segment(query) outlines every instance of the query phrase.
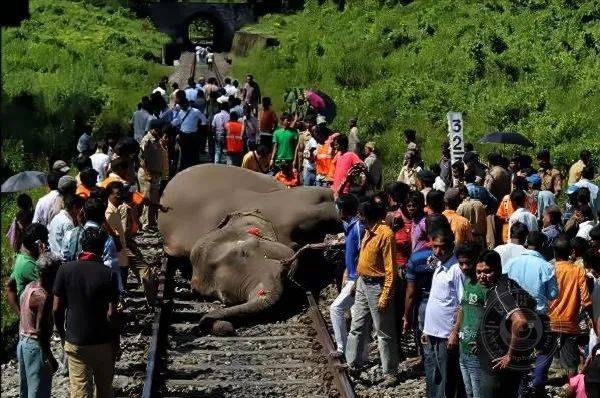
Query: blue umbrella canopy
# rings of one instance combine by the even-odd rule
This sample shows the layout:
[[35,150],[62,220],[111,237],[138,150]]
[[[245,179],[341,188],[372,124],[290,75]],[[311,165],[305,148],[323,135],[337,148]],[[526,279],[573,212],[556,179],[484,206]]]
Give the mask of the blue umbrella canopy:
[[479,140],[479,143],[490,143],[509,144],[522,146],[527,147],[535,147],[534,143],[532,142],[526,137],[519,133],[513,132],[494,132],[486,135]]
[[24,191],[41,186],[46,184],[46,174],[42,172],[36,171],[23,171],[8,178],[2,185],[0,189],[3,193]]

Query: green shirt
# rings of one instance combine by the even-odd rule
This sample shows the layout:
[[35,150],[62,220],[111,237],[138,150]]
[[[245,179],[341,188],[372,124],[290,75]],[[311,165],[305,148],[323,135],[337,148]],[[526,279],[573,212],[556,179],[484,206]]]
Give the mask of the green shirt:
[[273,140],[277,145],[277,151],[275,157],[275,161],[279,163],[284,160],[292,161],[294,158],[296,148],[298,140],[298,134],[295,130],[291,130],[280,128],[274,132]]
[[467,277],[464,284],[463,296],[461,302],[462,314],[462,321],[459,333],[460,342],[459,346],[462,353],[473,354],[472,350],[476,343],[479,331],[481,317],[483,313],[484,305],[487,289],[476,281]]
[[34,259],[30,255],[22,253],[18,253],[16,257],[14,267],[10,277],[16,281],[17,294],[19,297],[24,290],[27,284],[33,281],[38,280],[39,277],[38,272],[38,266]]

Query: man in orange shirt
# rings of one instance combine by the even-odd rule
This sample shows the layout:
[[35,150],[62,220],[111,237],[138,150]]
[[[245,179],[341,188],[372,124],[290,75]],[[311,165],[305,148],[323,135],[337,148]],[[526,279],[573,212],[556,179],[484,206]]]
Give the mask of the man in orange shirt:
[[[557,334],[560,340],[559,347],[559,357],[561,367],[567,370],[570,378],[577,373],[580,362],[580,357],[578,345],[579,327],[579,315],[582,310],[591,313],[592,301],[586,282],[585,270],[575,265],[569,260],[572,250],[570,242],[566,235],[561,235],[554,241],[555,270],[558,287],[558,297],[550,303],[549,309],[550,325],[552,331]],[[550,366],[550,362],[546,366]]]
[[457,244],[461,244],[473,240],[471,223],[464,217],[458,214],[456,211],[461,201],[460,192],[458,188],[450,188],[444,193],[444,198],[446,209],[441,213],[448,219]]
[[346,348],[346,362],[355,371],[361,364],[361,355],[369,333],[369,325],[372,319],[374,329],[377,335],[378,345],[384,376],[384,384],[390,386],[395,384],[398,364],[397,334],[396,330],[395,307],[393,300],[394,285],[397,273],[395,261],[395,248],[394,233],[385,222],[386,211],[384,205],[372,199],[360,205],[360,218],[365,227],[365,233],[361,246],[357,268],[358,278],[356,283],[355,302],[352,308],[352,320]]
[[[502,224],[501,239],[501,243],[508,243],[509,229],[508,223],[511,215],[516,209],[513,205],[510,199],[510,194],[508,194],[501,200],[496,213]],[[512,190],[519,189],[524,191],[528,191],[528,183],[524,176],[515,176],[512,183]],[[527,195],[526,200],[525,207],[531,214],[537,214],[537,202]]]
[[332,179],[329,174],[333,174],[332,170],[334,170],[332,165],[333,159],[333,153],[332,142],[338,134],[333,134],[329,135],[330,131],[324,124],[320,124],[315,127],[314,137],[317,142],[317,147],[315,153],[316,178],[315,183],[316,186],[330,187],[332,183]]

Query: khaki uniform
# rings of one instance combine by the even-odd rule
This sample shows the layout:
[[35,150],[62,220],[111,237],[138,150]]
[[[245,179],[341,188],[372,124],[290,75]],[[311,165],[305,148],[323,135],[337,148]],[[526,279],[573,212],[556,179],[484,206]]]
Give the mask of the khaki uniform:
[[[168,169],[165,162],[166,150],[163,148],[158,139],[148,132],[142,139],[140,143],[140,167],[138,171],[138,179],[140,186],[141,193],[153,203],[158,203],[160,199],[160,183],[164,175],[168,174]],[[142,218],[143,229],[156,226],[158,214],[158,210],[154,207],[145,206],[143,211]]]

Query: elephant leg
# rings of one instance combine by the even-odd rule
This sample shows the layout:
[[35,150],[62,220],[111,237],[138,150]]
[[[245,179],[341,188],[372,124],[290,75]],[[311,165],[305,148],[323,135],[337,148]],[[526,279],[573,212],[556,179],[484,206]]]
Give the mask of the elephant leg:
[[261,284],[253,290],[247,302],[230,307],[220,308],[209,312],[202,317],[199,323],[199,329],[211,329],[215,332],[219,333],[223,329],[229,329],[222,321],[234,318],[247,318],[262,312],[269,308],[280,299],[283,287],[281,280],[279,280],[271,285],[271,290],[267,291],[263,289]]

